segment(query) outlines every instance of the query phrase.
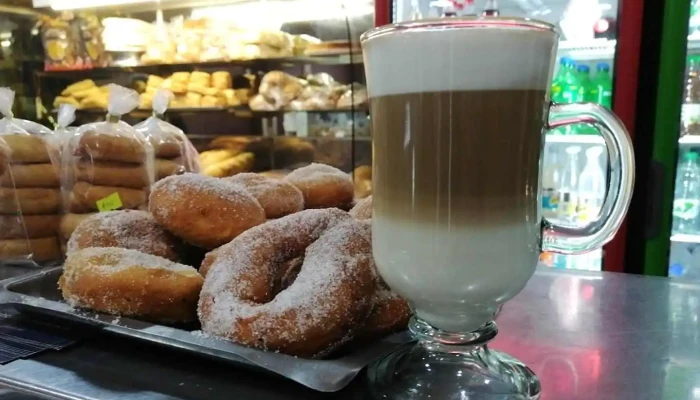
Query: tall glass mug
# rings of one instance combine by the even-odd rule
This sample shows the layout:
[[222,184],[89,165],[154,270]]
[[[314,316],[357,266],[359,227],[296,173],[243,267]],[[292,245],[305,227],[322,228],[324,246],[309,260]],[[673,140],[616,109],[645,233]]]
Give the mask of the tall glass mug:
[[[486,343],[498,333],[493,319],[501,306],[520,292],[534,273],[541,250],[570,254],[590,251],[608,243],[619,227],[629,206],[634,176],[634,161],[630,140],[622,123],[609,111],[595,104],[551,105],[549,94],[558,37],[551,24],[514,18],[475,17],[411,22],[375,28],[361,37],[370,102],[373,134],[373,251],[378,270],[388,285],[409,301],[415,313],[409,327],[419,343],[402,348],[378,361],[368,371],[375,396],[393,399],[537,399],[540,393],[539,381],[529,368],[507,355],[488,349]],[[561,227],[543,219],[540,208],[542,155],[546,130],[574,123],[587,123],[596,127],[606,141],[611,171],[607,196],[597,219],[581,228]]]

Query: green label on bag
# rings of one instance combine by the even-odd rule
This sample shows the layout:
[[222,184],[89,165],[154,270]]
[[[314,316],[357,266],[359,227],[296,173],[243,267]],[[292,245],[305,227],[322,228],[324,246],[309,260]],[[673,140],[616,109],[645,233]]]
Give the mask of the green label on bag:
[[97,207],[100,212],[109,211],[119,209],[123,205],[120,198],[119,193],[115,192],[106,197],[101,199],[96,202]]

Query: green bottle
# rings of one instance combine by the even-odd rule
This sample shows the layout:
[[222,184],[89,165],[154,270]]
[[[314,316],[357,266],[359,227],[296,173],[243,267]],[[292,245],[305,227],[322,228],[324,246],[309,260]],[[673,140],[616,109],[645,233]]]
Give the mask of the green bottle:
[[[575,62],[571,59],[567,58],[561,82],[562,86],[561,99],[561,103],[574,103],[578,101],[580,84]],[[568,135],[574,135],[578,133],[577,130],[578,126],[574,125],[568,125],[561,128],[561,134]]]
[[606,63],[599,63],[596,68],[597,70],[595,75],[591,83],[590,97],[590,101],[601,105],[609,109],[612,107],[612,80],[610,74],[610,66]]
[[551,89],[551,100],[556,103],[562,103],[563,101],[562,93],[564,81],[564,77],[567,71],[567,67],[571,60],[569,57],[562,57],[560,60],[559,67],[553,79]]
[[[579,65],[577,68],[577,75],[579,82],[579,90],[576,102],[590,102],[592,101],[590,92],[593,85],[590,76],[590,67],[587,65]],[[598,133],[597,129],[591,125],[587,124],[581,124],[574,126],[575,134],[587,135],[596,134]]]

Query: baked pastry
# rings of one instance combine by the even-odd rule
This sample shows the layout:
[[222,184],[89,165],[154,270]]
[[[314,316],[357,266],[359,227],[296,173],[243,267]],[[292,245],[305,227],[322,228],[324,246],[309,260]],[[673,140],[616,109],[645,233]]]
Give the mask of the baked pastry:
[[294,170],[283,179],[300,189],[304,197],[305,208],[330,208],[335,207],[343,209],[348,209],[352,202],[354,194],[354,190],[352,180],[348,174],[334,167],[325,164],[311,163],[313,164]]
[[50,237],[27,239],[12,239],[0,240],[0,259],[7,260],[15,260],[30,259],[36,262],[44,262],[58,260],[61,258],[61,250],[56,235]]
[[232,83],[231,74],[227,71],[215,71],[211,76],[211,86],[217,89],[222,90],[231,89]]
[[374,304],[371,312],[363,327],[356,335],[357,339],[361,341],[367,341],[377,339],[392,333],[405,329],[412,315],[412,312],[407,301],[403,298],[391,290],[381,281],[373,299]]
[[57,235],[61,217],[57,215],[0,215],[0,239],[6,239],[43,238]]
[[60,187],[60,182],[58,168],[56,165],[50,163],[34,164],[20,164],[12,163],[9,168],[11,172],[6,172],[0,179],[0,186],[5,187],[30,188],[56,188]]
[[85,219],[96,213],[77,214],[71,213],[67,213],[62,216],[60,221],[59,228],[59,236],[65,241],[67,241],[80,223]]
[[156,179],[159,180],[165,177],[173,175],[181,174],[187,172],[185,167],[182,164],[182,162],[178,162],[174,160],[162,159],[155,159],[155,165]]
[[82,213],[98,211],[97,202],[117,192],[122,206],[119,208],[126,209],[135,209],[147,202],[146,191],[113,186],[99,186],[84,182],[76,182],[70,194],[69,204],[68,208],[71,213]]
[[0,176],[4,175],[9,165],[10,161],[11,154],[11,150],[4,140],[0,139]]
[[76,161],[74,169],[76,181],[86,182],[94,185],[111,186],[116,186],[128,188],[141,189],[150,185],[150,180],[148,175],[148,171],[145,164],[123,163],[125,162],[90,160],[80,159]]
[[59,283],[64,299],[72,306],[86,308],[101,312],[124,316],[132,316],[163,323],[186,322],[196,320],[196,306],[203,279],[194,268],[159,257],[132,250],[116,248],[88,248],[68,254]]
[[72,96],[76,93],[84,90],[96,87],[96,85],[94,81],[90,79],[86,79],[72,84],[66,87],[61,93],[62,96]]
[[60,189],[36,188],[21,188],[17,189],[7,188],[0,188],[0,214],[17,214],[20,210],[23,215],[44,214],[52,214],[59,211],[61,204],[61,198]]
[[81,157],[85,157],[91,160],[116,161],[132,163],[146,163],[146,146],[145,141],[141,141],[133,137],[123,136],[119,136],[91,131],[85,133],[80,137],[78,145],[76,146],[74,155]]
[[358,202],[349,212],[352,216],[359,220],[370,219],[372,218],[372,195],[363,199]]
[[293,185],[282,180],[268,177],[253,173],[240,173],[225,179],[242,186],[256,198],[264,210],[268,219],[277,218],[300,211],[304,209],[304,199],[302,193]]
[[[372,304],[370,300],[375,288],[368,228],[339,209],[322,210],[307,210],[275,220],[249,230],[219,249],[217,256],[207,275],[200,297],[198,313],[203,332],[248,346],[303,357],[322,357],[353,337],[356,328],[362,325],[371,311]],[[271,289],[281,276],[287,273],[288,262],[304,254],[305,258],[297,277],[289,287],[277,293]]]
[[149,208],[155,220],[166,229],[187,242],[208,249],[213,249],[226,243],[248,229],[265,222],[265,212],[256,199],[239,185],[223,180],[190,173],[181,175],[169,176],[155,183],[151,189]]
[[51,163],[51,158],[48,151],[46,143],[42,137],[28,134],[11,134],[1,136],[5,141],[11,150],[11,163]]
[[134,250],[168,259],[176,262],[180,260],[177,250],[178,242],[176,238],[159,226],[148,212],[137,210],[122,210],[118,211],[101,212],[83,220],[73,232],[67,245],[67,253],[91,247],[116,247]]

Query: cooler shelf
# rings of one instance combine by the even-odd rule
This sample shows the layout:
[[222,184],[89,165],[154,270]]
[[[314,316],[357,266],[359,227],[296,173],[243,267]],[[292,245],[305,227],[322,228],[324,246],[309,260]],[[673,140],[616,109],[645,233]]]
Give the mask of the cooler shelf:
[[597,144],[603,145],[605,144],[604,140],[602,136],[596,135],[546,135],[545,142],[548,144],[560,143],[563,144]]
[[670,240],[672,241],[670,242],[689,243],[700,243],[700,235],[684,234],[676,234],[671,236]]
[[609,60],[613,60],[616,46],[616,40],[598,39],[583,42],[579,41],[560,41],[558,49],[558,57],[565,56],[571,57],[578,61]]

